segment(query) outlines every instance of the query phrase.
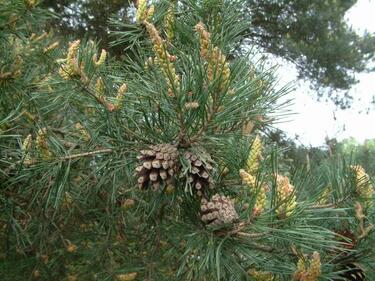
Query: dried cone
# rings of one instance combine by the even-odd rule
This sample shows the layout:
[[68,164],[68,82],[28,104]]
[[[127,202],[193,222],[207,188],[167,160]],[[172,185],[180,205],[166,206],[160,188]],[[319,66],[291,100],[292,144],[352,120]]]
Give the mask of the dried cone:
[[229,198],[225,196],[220,196],[219,194],[215,194],[210,201],[203,199],[201,201],[201,219],[206,225],[211,226],[220,226],[220,225],[233,223],[239,219],[239,217],[234,207],[233,201]]
[[365,273],[363,269],[358,265],[354,263],[347,263],[342,270],[345,271],[344,273],[340,274],[340,277],[345,278],[342,280],[355,281],[364,281],[365,279]]
[[179,160],[178,158],[179,154],[176,145],[168,144],[157,144],[159,145],[154,145],[145,150],[140,151],[141,154],[137,157],[140,161],[140,165],[136,169],[136,174],[138,178],[138,184],[140,189],[147,189],[150,185],[153,190],[158,190],[160,186],[164,186],[166,184],[170,184],[179,166]]
[[203,195],[207,189],[211,189],[214,188],[214,183],[212,178],[213,166],[209,163],[213,162],[210,156],[205,153],[200,157],[190,152],[185,152],[184,157],[189,163],[191,168],[188,172],[187,177],[187,185],[191,188],[191,192],[195,193],[199,196]]

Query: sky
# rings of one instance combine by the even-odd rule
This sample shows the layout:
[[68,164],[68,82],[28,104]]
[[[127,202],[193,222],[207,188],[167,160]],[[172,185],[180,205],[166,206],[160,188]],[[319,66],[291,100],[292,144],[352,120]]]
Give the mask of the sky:
[[[293,98],[293,103],[288,109],[295,113],[287,120],[275,126],[286,132],[288,136],[294,138],[297,134],[299,143],[308,146],[320,146],[324,145],[326,137],[341,140],[347,138],[352,137],[361,143],[367,139],[375,139],[375,106],[372,106],[373,111],[366,115],[365,109],[371,106],[372,97],[375,96],[375,73],[362,73],[355,76],[360,81],[350,91],[354,98],[351,109],[340,110],[335,107],[332,102],[317,102],[307,83],[305,82],[297,81],[296,90],[288,95],[288,98]],[[370,32],[375,32],[375,0],[359,0],[356,5],[349,10],[346,16],[348,22],[360,35],[366,30]],[[294,66],[283,61],[279,69],[280,85],[296,80],[297,72]]]

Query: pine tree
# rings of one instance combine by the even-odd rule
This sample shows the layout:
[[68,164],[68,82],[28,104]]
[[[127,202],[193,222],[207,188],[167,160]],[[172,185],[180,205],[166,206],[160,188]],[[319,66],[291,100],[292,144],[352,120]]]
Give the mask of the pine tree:
[[[351,163],[339,162],[307,171],[299,169],[289,175],[278,163],[277,151],[263,147],[261,133],[251,131],[258,123],[265,127],[282,113],[274,101],[289,92],[289,86],[276,91],[274,69],[254,59],[251,53],[235,59],[229,59],[239,46],[248,23],[241,12],[245,7],[243,1],[157,1],[152,5],[139,0],[134,24],[128,25],[118,22],[117,42],[127,44],[132,53],[126,62],[116,60],[105,50],[99,50],[95,42],[76,39],[66,46],[51,50],[54,42],[42,48],[25,48],[31,52],[19,78],[1,84],[1,104],[5,111],[0,120],[6,127],[0,140],[2,152],[1,172],[0,249],[1,253],[0,276],[3,280],[33,279],[38,280],[298,280],[361,280],[374,278],[373,227],[372,186],[370,178],[362,168]],[[28,47],[36,35],[26,36],[36,19],[42,19],[34,1],[7,1],[3,9],[11,16],[25,10],[25,23],[18,29]],[[17,52],[16,43],[8,39],[15,36],[6,18],[3,30],[11,31],[2,38],[3,52]],[[21,118],[26,107],[33,118],[29,123]]]

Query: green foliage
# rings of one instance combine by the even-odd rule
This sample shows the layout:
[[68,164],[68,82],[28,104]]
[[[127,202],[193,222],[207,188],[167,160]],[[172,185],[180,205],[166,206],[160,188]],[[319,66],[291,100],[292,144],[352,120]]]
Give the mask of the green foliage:
[[367,140],[362,144],[360,144],[353,139],[347,139],[340,142],[336,145],[335,149],[337,153],[349,158],[353,159],[353,161],[362,165],[371,176],[375,176],[375,140]]
[[[356,82],[355,73],[370,71],[369,67],[374,55],[374,34],[367,33],[361,36],[349,27],[344,18],[347,11],[356,4],[357,0],[335,1],[293,1],[289,0],[277,1],[270,0],[264,1],[246,0],[246,8],[239,11],[250,21],[246,31],[246,42],[259,47],[265,51],[295,64],[298,70],[300,78],[311,81],[319,97],[330,98],[342,107],[350,106],[352,98],[347,91]],[[132,22],[131,6],[128,1],[96,1],[68,0],[70,1],[43,1],[44,6],[50,8],[62,17],[53,21],[51,25],[64,34],[72,34],[76,37],[81,38],[85,36],[100,40],[101,48],[108,48],[111,39],[108,33],[109,30],[119,31],[118,29],[108,24],[110,18],[120,19],[124,23]],[[202,1],[207,12],[215,14],[222,1]],[[116,47],[112,46],[111,53],[115,55],[121,55],[128,46],[116,44]],[[132,30],[131,26],[122,24],[122,32],[125,26]]]
[[[120,18],[125,21],[129,20],[127,13],[127,9],[132,1],[124,0],[108,0],[102,1],[68,0],[58,1],[50,0],[45,0],[40,3],[42,7],[50,9],[60,17],[53,19],[51,19],[48,24],[65,37],[93,39],[100,40],[101,48],[107,48],[110,42],[108,20],[113,16],[119,19]],[[111,51],[121,55],[122,49],[114,49]]]
[[34,6],[26,1],[2,1],[0,11],[0,85],[1,89],[0,110],[0,130],[1,146],[0,154],[1,158],[0,163],[0,182],[4,182],[4,168],[9,164],[9,160],[19,157],[19,153],[10,149],[19,146],[22,142],[21,138],[31,132],[35,125],[36,121],[41,119],[38,106],[35,102],[34,97],[39,95],[40,99],[43,105],[46,96],[50,89],[47,86],[46,82],[54,65],[54,57],[59,52],[56,48],[58,43],[51,32],[48,33],[43,30],[43,22],[51,16],[44,10]]

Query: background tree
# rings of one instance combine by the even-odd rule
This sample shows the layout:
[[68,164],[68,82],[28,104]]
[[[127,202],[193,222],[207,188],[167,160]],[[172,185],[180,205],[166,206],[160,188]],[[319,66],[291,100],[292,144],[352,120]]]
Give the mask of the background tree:
[[336,146],[337,154],[344,155],[347,159],[351,158],[355,162],[359,163],[367,170],[370,175],[375,175],[375,140],[367,140],[362,144],[358,143],[355,139],[349,138],[337,143]]
[[[128,14],[127,10],[131,3],[136,1],[120,0],[91,0],[87,1],[83,0],[64,0],[60,1],[46,0],[41,3],[42,6],[51,10],[59,16],[49,20],[49,25],[53,27],[64,37],[93,39],[99,41],[100,47],[108,49],[111,41],[109,35],[110,27],[108,21],[112,17],[126,21],[131,21],[135,14]],[[122,54],[124,46],[121,48],[112,47],[110,52],[114,55]]]
[[[289,0],[273,1],[255,1],[249,0],[249,12],[252,17],[252,28],[248,39],[266,51],[283,58],[295,64],[299,72],[299,77],[311,81],[318,90],[327,87],[331,90],[328,96],[343,106],[351,100],[344,92],[338,92],[335,96],[333,90],[347,90],[356,82],[354,74],[363,71],[370,70],[370,62],[374,60],[375,40],[373,34],[365,33],[362,37],[349,27],[344,18],[347,11],[356,4],[356,0],[340,1],[327,1],[323,0],[313,1],[293,1]],[[325,91],[316,91],[321,98]]]
[[[294,1],[290,0],[272,1],[259,1],[247,0],[247,7],[244,11],[245,15],[250,19],[249,28],[246,32],[247,41],[265,51],[295,64],[299,73],[299,78],[310,81],[315,88],[318,96],[332,99],[343,108],[351,104],[351,98],[347,91],[352,85],[356,83],[355,74],[365,71],[370,71],[370,62],[374,59],[375,41],[373,34],[358,35],[346,22],[344,18],[347,11],[356,4],[357,0],[335,1]],[[61,19],[54,20],[52,24],[64,34],[72,34],[80,38],[84,35],[101,41],[101,47],[107,48],[110,41],[108,31],[114,28],[107,25],[110,17],[120,18],[124,21],[131,21],[133,15],[126,12],[130,1],[99,1],[95,0],[83,1],[79,0],[51,1],[44,2],[45,7],[51,8],[60,15]],[[113,55],[121,53],[125,46],[118,47],[112,51]],[[207,7],[216,5],[214,1],[203,1]]]

